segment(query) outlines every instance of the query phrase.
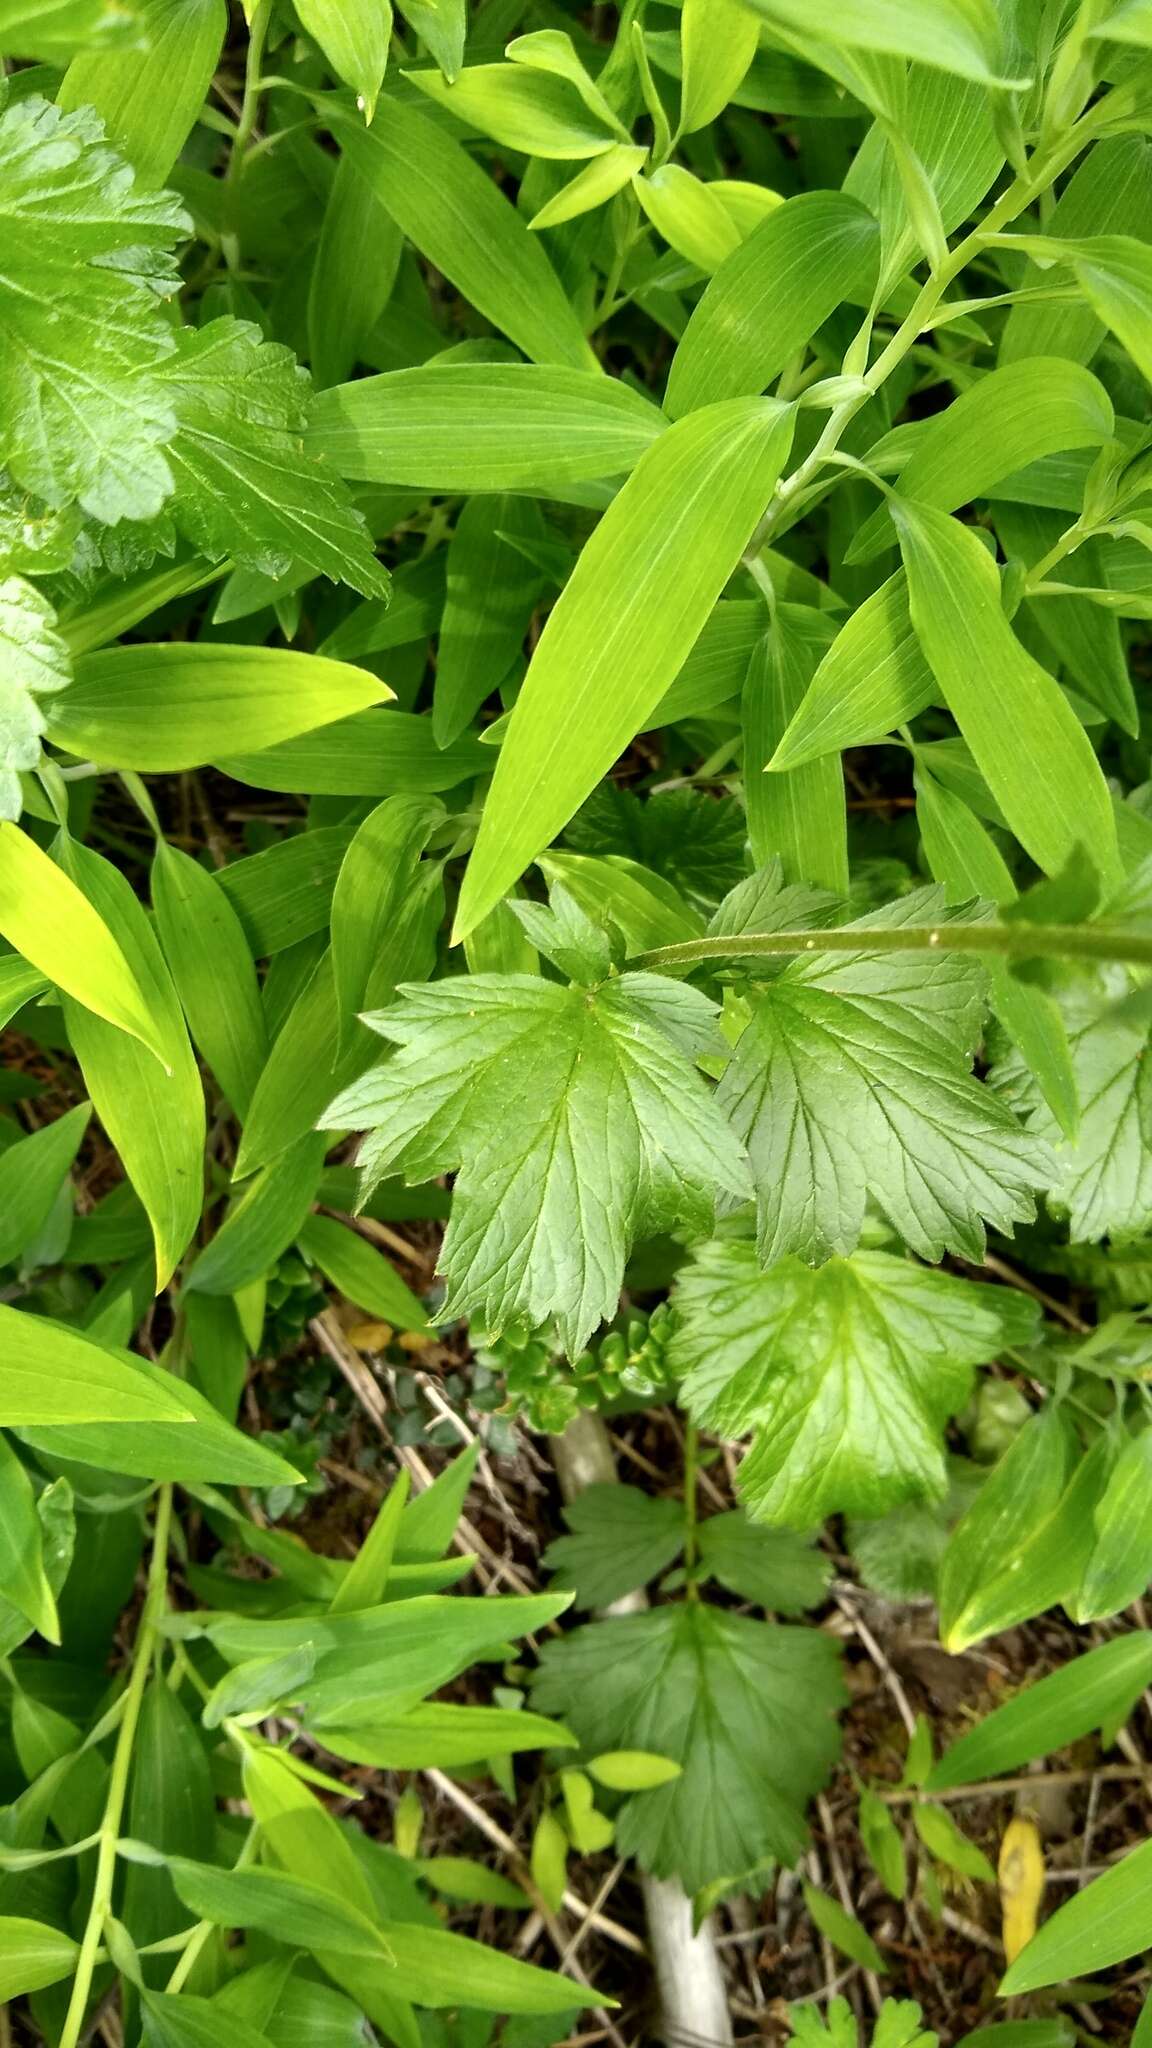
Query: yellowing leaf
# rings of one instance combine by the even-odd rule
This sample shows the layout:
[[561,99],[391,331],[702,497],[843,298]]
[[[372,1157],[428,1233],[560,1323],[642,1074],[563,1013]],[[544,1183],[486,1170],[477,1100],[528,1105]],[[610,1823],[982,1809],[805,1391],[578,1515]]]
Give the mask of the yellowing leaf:
[[1035,1821],[1018,1815],[1009,1823],[1002,1841],[997,1868],[1002,1912],[1003,1941],[1008,1964],[1012,1963],[1035,1934],[1039,1909],[1045,1885],[1045,1862],[1040,1834]]

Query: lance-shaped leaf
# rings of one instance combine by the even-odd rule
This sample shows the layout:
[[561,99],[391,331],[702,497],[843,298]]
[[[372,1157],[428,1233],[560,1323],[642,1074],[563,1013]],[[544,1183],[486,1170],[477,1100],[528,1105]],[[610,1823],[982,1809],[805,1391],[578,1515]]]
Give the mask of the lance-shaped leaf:
[[672,363],[665,406],[673,418],[706,404],[762,391],[847,296],[868,291],[879,260],[879,228],[873,216],[857,201],[839,193],[804,193],[780,206],[724,261],[693,312]]
[[774,1626],[719,1611],[700,1602],[683,1602],[629,1617],[594,1623],[544,1647],[532,1703],[568,1722],[589,1754],[626,1748],[667,1756],[682,1765],[680,1777],[628,1799],[617,1817],[617,1849],[657,1876],[677,1876],[688,1890],[750,1870],[769,1856],[792,1864],[806,1842],[803,1803],[826,1780],[840,1748],[835,1715],[845,1699],[835,1646],[816,1630]]
[[173,196],[137,190],[130,166],[103,142],[99,119],[87,108],[66,115],[34,98],[12,103],[0,116],[0,355],[5,365],[0,396],[0,456],[17,480],[55,506],[77,499],[94,517],[108,521],[154,517],[171,488],[171,473],[160,446],[175,425],[171,405],[156,370],[176,342],[157,300],[157,291],[173,291],[177,280],[164,255],[188,223]]
[[[983,1258],[985,1219],[1004,1232],[1035,1214],[1032,1190],[1045,1183],[1052,1167],[1046,1145],[1025,1131],[1004,1102],[970,1074],[970,1058],[983,1018],[986,984],[982,966],[968,955],[918,954],[838,954],[795,961],[754,998],[751,1017],[719,1086],[719,1103],[748,1147],[758,1195],[760,1252],[766,1263],[794,1251],[812,1263],[855,1248],[871,1196],[912,1250],[933,1261],[950,1249],[978,1262]],[[951,916],[939,890],[918,891],[868,918],[872,926],[938,922]]]
[[979,768],[1013,832],[1039,866],[1056,874],[1083,845],[1107,882],[1120,880],[1116,833],[1108,787],[1087,734],[1057,683],[1021,645],[1004,613],[996,564],[972,529],[932,507],[894,497],[892,506],[908,578],[911,617],[923,650]]
[[[142,25],[144,47],[134,47],[135,38],[125,38],[128,47],[82,49],[69,65],[56,101],[63,111],[91,106],[103,121],[107,139],[131,161],[141,186],[154,189],[164,185],[203,107],[228,29],[226,0],[146,0]],[[54,22],[75,9],[56,6],[50,10]]]
[[459,901],[457,936],[469,933],[578,808],[654,711],[700,633],[771,497],[792,440],[793,410],[775,400],[740,400],[696,412],[661,437],[646,453],[588,541],[539,641],[504,742]]
[[[1003,32],[993,0],[839,0],[825,31],[833,44],[883,55],[909,58],[985,84],[1024,84],[1028,79],[1004,76]],[[756,11],[772,24],[811,40],[814,24],[807,0],[752,0]]]
[[718,1192],[739,1196],[748,1190],[743,1156],[692,1061],[714,1037],[713,1006],[698,992],[646,974],[626,974],[590,991],[518,975],[481,975],[402,989],[403,1003],[368,1020],[400,1049],[332,1103],[324,1121],[329,1127],[371,1130],[360,1157],[369,1187],[387,1170],[418,1182],[458,1168],[453,1210],[440,1261],[450,1289],[443,1316],[473,1315],[491,1333],[519,1321],[535,1327],[555,1316],[566,1348],[575,1356],[598,1323],[615,1312],[628,1247],[635,1238],[680,1226],[706,1231]]
[[1035,1304],[1010,1291],[961,1280],[882,1252],[861,1252],[813,1270],[790,1258],[764,1272],[749,1244],[718,1242],[704,1247],[677,1284],[678,1321],[669,1357],[682,1378],[681,1396],[692,1418],[728,1438],[754,1438],[740,1471],[740,1494],[754,1517],[806,1529],[836,1511],[876,1516],[905,1500],[941,1495],[946,1491],[943,1426],[969,1396],[973,1366],[992,1358],[1002,1344],[1027,1342],[1037,1323]]

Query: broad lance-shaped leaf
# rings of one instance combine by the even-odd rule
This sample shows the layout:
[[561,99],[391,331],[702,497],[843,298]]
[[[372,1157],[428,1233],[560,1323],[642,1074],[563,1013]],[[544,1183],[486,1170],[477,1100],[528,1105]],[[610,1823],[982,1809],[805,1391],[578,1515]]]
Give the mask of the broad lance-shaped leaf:
[[911,617],[925,655],[981,772],[1016,838],[1042,869],[1056,875],[1083,845],[1108,884],[1121,878],[1109,789],[1088,736],[1061,688],[1021,645],[1004,613],[997,565],[972,529],[935,508],[893,496],[891,507],[907,572]]
[[[796,960],[752,998],[750,1021],[720,1082],[718,1102],[749,1150],[758,1198],[760,1253],[766,1263],[793,1251],[812,1263],[851,1251],[858,1242],[870,1196],[912,1250],[935,1262],[949,1249],[978,1262],[984,1257],[984,1219],[1006,1233],[1036,1212],[1032,1190],[1045,1184],[1052,1166],[1046,1145],[1023,1129],[1010,1109],[968,1071],[984,1013],[987,977],[975,957],[924,953],[828,955]],[[938,889],[919,890],[866,919],[870,927],[932,924],[955,918]]]
[[695,308],[676,351],[669,375],[665,407],[673,418],[714,402],[762,391],[846,297],[855,292],[869,294],[879,260],[880,234],[876,219],[856,200],[840,193],[802,193],[779,207],[723,262]]
[[1068,982],[1056,995],[1067,1029],[1072,1068],[1081,1108],[1079,1132],[1073,1140],[1061,1132],[1049,1106],[1040,1099],[1036,1083],[1017,1053],[994,1070],[993,1084],[1026,1120],[1030,1131],[1053,1148],[1056,1171],[1048,1199],[1057,1213],[1068,1217],[1074,1242],[1135,1238],[1152,1228],[1152,1064],[1149,1060],[1149,1031],[1146,1019],[1117,1012],[1118,986],[1096,976]]
[[791,444],[794,409],[775,400],[748,399],[704,408],[674,426],[649,448],[589,539],[539,641],[511,718],[460,895],[456,937],[466,937],[568,821],[652,714],[696,641],[770,499]]
[[771,1856],[791,1865],[806,1843],[803,1804],[826,1780],[840,1748],[835,1715],[846,1699],[835,1645],[812,1628],[779,1627],[726,1613],[698,1601],[673,1603],[644,1614],[593,1623],[543,1647],[532,1704],[571,1725],[587,1753],[632,1748],[670,1757],[683,1767],[679,1778],[626,1800],[617,1818],[617,1848],[657,1876],[675,1876],[692,1892],[720,1877],[739,1876]]
[[692,1418],[727,1438],[754,1437],[740,1472],[740,1495],[755,1518],[807,1529],[834,1511],[877,1516],[904,1500],[943,1495],[947,1484],[942,1429],[968,1397],[974,1366],[992,1358],[1002,1345],[1028,1342],[1037,1323],[1036,1305],[1016,1293],[962,1280],[883,1252],[861,1252],[813,1270],[790,1257],[764,1272],[750,1244],[717,1242],[704,1246],[676,1284],[678,1318],[669,1355],[673,1370],[683,1375],[680,1395]]
[[54,506],[77,499],[94,517],[108,522],[155,517],[173,482],[161,445],[173,433],[174,412],[156,371],[176,345],[156,295],[174,291],[179,280],[163,254],[189,225],[174,197],[136,189],[130,166],[103,142],[99,120],[86,108],[64,115],[38,98],[11,103],[0,116],[0,456],[16,480]]
[[158,375],[175,415],[176,431],[166,450],[176,487],[170,513],[178,530],[201,552],[216,559],[229,555],[241,565],[279,577],[298,562],[369,597],[387,597],[390,576],[376,558],[371,539],[342,479],[315,445],[302,442],[310,383],[287,348],[265,342],[255,325],[225,318],[179,333],[177,353],[165,362]]
[[525,975],[482,975],[402,988],[403,1002],[367,1020],[400,1049],[336,1100],[323,1119],[327,1127],[369,1129],[360,1157],[369,1188],[388,1170],[418,1182],[458,1168],[452,1215],[440,1260],[450,1290],[443,1317],[470,1315],[492,1334],[515,1322],[536,1326],[556,1317],[565,1347],[575,1356],[599,1322],[615,1313],[628,1246],[634,1239],[681,1226],[706,1232],[718,1192],[739,1198],[749,1191],[743,1155],[692,1061],[714,1041],[714,1006],[700,993],[656,976],[626,973],[596,988],[566,987]]
[[37,699],[65,688],[70,672],[68,648],[56,630],[55,611],[37,588],[19,575],[0,578],[0,820],[18,820],[23,805],[19,774],[34,769],[39,763],[45,720]]

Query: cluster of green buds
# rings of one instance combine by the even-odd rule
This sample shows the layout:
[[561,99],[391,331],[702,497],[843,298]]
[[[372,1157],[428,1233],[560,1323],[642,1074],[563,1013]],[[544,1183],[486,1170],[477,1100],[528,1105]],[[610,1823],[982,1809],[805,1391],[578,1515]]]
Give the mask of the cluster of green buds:
[[507,1331],[490,1345],[476,1349],[476,1367],[503,1385],[502,1416],[518,1416],[531,1428],[559,1435],[581,1409],[605,1412],[669,1398],[672,1388],[666,1357],[672,1326],[672,1310],[663,1302],[649,1316],[634,1310],[570,1364],[562,1357],[550,1332]]

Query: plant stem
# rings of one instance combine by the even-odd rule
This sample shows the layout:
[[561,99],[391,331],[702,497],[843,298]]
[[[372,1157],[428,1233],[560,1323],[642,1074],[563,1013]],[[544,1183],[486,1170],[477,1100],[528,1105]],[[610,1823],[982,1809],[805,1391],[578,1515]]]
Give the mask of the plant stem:
[[697,1487],[699,1440],[699,1433],[695,1424],[686,1420],[684,1443],[684,1564],[687,1575],[686,1586],[686,1598],[698,1599],[698,1589],[693,1574],[698,1556],[697,1527],[698,1492]]
[[158,1629],[167,1596],[167,1558],[172,1512],[172,1486],[167,1484],[158,1491],[152,1550],[144,1605],[134,1647],[132,1668],[125,1696],[125,1707],[119,1728],[99,1838],[99,1849],[92,1896],[59,2048],[78,2048],[105,1924],[111,1909],[119,1840],[140,1711],[158,1637]]
[[924,951],[988,953],[1015,958],[1076,958],[1152,966],[1152,935],[1097,925],[1075,926],[1018,923],[958,924],[927,927],[847,927],[818,932],[790,931],[739,934],[728,937],[706,937],[670,945],[637,955],[628,963],[631,970],[670,971],[704,962],[827,952],[856,953]]
[[[243,169],[245,156],[258,120],[261,96],[261,78],[265,47],[272,11],[272,0],[257,0],[251,14],[243,93],[239,115],[225,173],[225,184],[232,188],[231,206],[235,207],[235,189]],[[239,239],[233,228],[222,236],[221,246],[229,269],[236,270],[240,259]]]

